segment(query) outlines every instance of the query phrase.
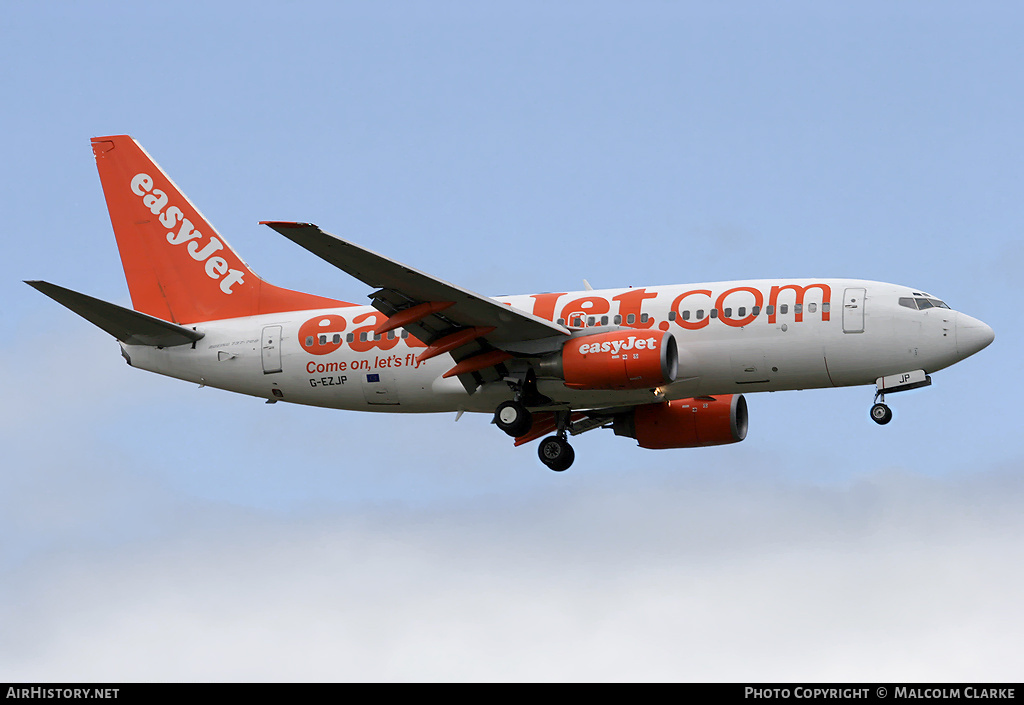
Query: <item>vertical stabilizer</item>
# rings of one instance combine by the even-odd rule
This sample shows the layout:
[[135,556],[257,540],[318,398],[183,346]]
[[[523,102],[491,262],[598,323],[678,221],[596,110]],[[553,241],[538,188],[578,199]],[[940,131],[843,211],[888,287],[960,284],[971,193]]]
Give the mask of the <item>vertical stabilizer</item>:
[[340,301],[277,287],[260,280],[163,171],[130,136],[93,137],[92,146],[134,309],[155,317],[181,324],[278,312],[350,305]]

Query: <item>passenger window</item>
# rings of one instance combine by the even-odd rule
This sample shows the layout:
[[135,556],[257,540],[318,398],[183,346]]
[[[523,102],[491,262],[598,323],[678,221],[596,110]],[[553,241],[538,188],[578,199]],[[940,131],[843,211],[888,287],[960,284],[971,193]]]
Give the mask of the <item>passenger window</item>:
[[354,334],[352,333],[348,333],[346,339],[348,343],[349,343],[353,342],[354,338]]
[[[737,314],[739,318],[741,318],[745,317],[746,313],[746,308],[741,306],[738,310]],[[731,315],[728,312],[727,313],[727,315]]]
[[687,321],[691,318],[689,310],[682,312],[682,319]]
[[622,321],[622,316],[620,315],[615,315],[614,319],[613,320],[615,325],[620,325]]
[[636,319],[635,314],[631,313],[627,315],[627,324],[630,325],[634,324]]
[[699,308],[696,312],[696,319],[701,321],[704,317],[704,310],[700,309]]
[[788,313],[788,305],[786,304],[782,304],[779,308],[779,312],[784,315]]
[[710,317],[713,318],[717,318],[718,316],[718,312],[717,308],[712,308],[710,311]]
[[723,316],[727,318],[731,318],[732,316],[732,311],[731,307],[729,308],[725,308],[723,312]]
[[642,323],[646,323],[649,319],[649,315],[645,313],[640,315],[640,320]]
[[334,334],[333,338],[332,340],[333,344],[340,344],[341,342],[341,335],[339,334]]
[[822,304],[822,313],[826,313],[830,312],[830,302],[826,302]]
[[366,342],[367,340],[367,332],[363,331],[365,332],[361,332],[360,337],[360,341],[362,342]]
[[587,326],[591,326],[591,327],[595,325],[595,316],[591,316],[587,318]]
[[319,336],[319,344],[324,346],[327,342],[327,337],[324,333]]
[[408,334],[409,335],[407,330],[403,329],[401,333],[401,338],[404,339],[408,338]]
[[803,305],[801,304],[795,304],[794,309],[794,313],[796,314],[800,314],[802,313]]
[[601,325],[604,326],[608,325],[608,316],[602,316],[600,320]]
[[559,325],[563,325],[566,323],[565,322],[564,318],[558,318],[556,322]]
[[752,315],[756,316],[759,315],[760,311],[760,307],[758,306],[753,306],[751,310]]
[[314,337],[312,336],[308,336],[305,341],[305,345],[308,349],[308,347],[312,347],[314,343]]
[[769,305],[766,309],[766,314],[770,316],[775,314],[775,307],[771,305]]
[[675,321],[677,316],[676,311],[673,310],[668,313],[668,320],[671,321]]
[[817,304],[815,303],[812,303],[808,304],[808,312],[811,313],[815,313],[817,309]]

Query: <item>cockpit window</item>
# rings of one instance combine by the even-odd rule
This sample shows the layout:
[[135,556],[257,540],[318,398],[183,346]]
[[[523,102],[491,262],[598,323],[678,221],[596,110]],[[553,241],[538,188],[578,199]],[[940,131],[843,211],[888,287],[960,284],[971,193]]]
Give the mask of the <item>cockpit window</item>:
[[950,307],[942,301],[934,298],[926,297],[900,297],[898,303],[902,306],[913,309],[924,310],[931,308],[940,308],[949,309]]

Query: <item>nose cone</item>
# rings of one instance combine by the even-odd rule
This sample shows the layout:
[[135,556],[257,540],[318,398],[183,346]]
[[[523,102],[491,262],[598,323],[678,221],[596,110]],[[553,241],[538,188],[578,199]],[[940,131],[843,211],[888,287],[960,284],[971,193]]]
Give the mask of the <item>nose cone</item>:
[[994,341],[994,332],[991,327],[981,321],[958,312],[956,326],[957,353],[964,358],[974,354],[986,347]]

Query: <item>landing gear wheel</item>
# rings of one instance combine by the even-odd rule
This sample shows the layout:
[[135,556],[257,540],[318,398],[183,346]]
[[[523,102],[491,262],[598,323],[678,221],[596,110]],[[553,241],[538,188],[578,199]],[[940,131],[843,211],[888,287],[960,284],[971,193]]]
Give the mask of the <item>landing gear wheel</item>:
[[876,403],[871,407],[870,415],[873,421],[880,425],[888,424],[893,419],[893,414],[891,409],[883,403]]
[[566,470],[572,465],[575,457],[574,451],[570,444],[565,440],[556,436],[550,436],[542,441],[538,450],[538,454],[541,461],[549,468],[554,471],[559,472]]
[[494,415],[494,423],[504,432],[512,437],[522,436],[529,431],[532,425],[532,415],[524,405],[516,401],[506,401],[498,406]]

